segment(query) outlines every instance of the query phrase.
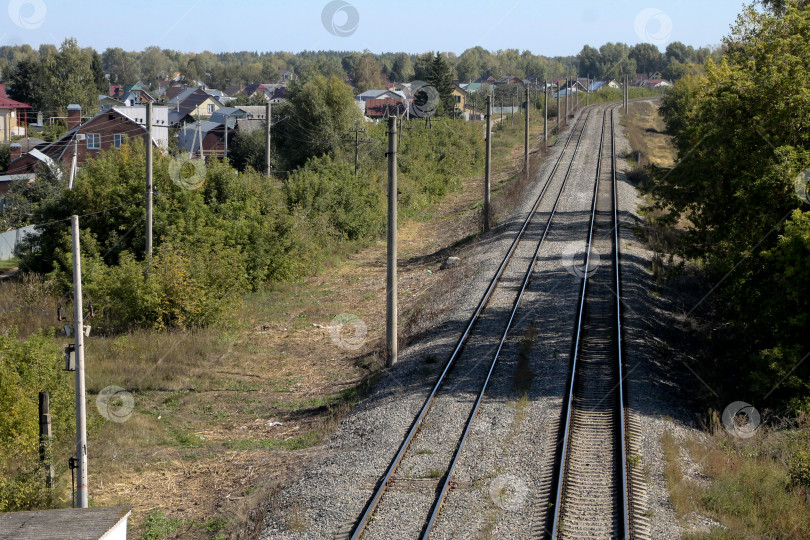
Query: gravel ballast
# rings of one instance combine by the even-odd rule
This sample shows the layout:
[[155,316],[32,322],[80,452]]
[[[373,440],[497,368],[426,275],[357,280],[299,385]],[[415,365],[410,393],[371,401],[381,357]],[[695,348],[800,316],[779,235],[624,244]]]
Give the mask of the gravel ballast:
[[[584,255],[601,125],[601,111],[592,114],[531,281],[456,470],[455,481],[432,532],[431,538],[518,538],[537,533],[545,512],[537,503],[545,498],[567,377],[580,279],[569,268]],[[333,538],[356,521],[407,432],[472,313],[540,191],[564,145],[565,130],[537,174],[537,180],[515,215],[477,243],[459,262],[471,269],[469,282],[459,288],[453,309],[436,321],[432,333],[401,351],[399,364],[386,371],[367,399],[360,403],[329,440],[320,459],[278,495],[269,507],[262,538]],[[661,295],[646,294],[656,281],[650,273],[652,255],[634,235],[639,199],[636,190],[625,178],[626,161],[619,159],[619,196],[624,297],[625,353],[629,371],[628,400],[642,427],[641,462],[649,470],[645,502],[652,516],[652,538],[675,537],[684,531],[668,501],[660,439],[666,429],[673,431],[680,440],[688,435],[689,408],[680,403],[670,375],[656,359],[655,329],[674,321],[675,306]],[[378,507],[379,516],[368,528],[366,538],[408,538],[417,536],[432,502],[436,475],[446,467],[461,428],[445,429],[440,422],[460,427],[469,411],[504,326],[495,322],[505,317],[543,227],[531,230],[530,241],[521,244],[503,278],[503,292],[494,296],[477,333],[465,349],[468,359],[449,391],[434,403],[431,421],[415,436],[409,456],[401,463],[397,479]],[[565,171],[558,172],[539,208],[535,223],[545,225]],[[617,121],[617,155],[627,150],[622,129]]]

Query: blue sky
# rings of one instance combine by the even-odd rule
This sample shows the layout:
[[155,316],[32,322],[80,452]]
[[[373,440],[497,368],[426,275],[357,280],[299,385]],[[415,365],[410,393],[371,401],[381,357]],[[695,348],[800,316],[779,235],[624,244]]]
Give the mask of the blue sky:
[[564,0],[477,0],[451,1],[429,0],[380,1],[364,0],[232,0],[228,2],[207,0],[143,0],[133,3],[84,0],[3,0],[9,9],[0,11],[0,44],[59,44],[67,37],[76,37],[81,46],[91,46],[100,51],[117,46],[129,50],[141,50],[150,45],[189,52],[254,50],[258,51],[353,50],[424,52],[430,50],[461,52],[478,44],[490,50],[517,48],[548,56],[574,55],[586,44],[597,46],[613,40],[633,44],[648,40],[663,49],[672,40],[695,46],[719,44],[742,9],[743,1],[689,0]]

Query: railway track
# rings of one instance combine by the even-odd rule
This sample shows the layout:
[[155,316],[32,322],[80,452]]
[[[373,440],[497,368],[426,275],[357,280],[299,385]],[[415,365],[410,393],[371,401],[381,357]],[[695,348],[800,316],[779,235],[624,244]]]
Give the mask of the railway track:
[[550,522],[543,536],[550,538],[631,538],[626,433],[625,396],[622,353],[621,304],[621,278],[619,262],[619,229],[615,158],[614,108],[604,111],[598,163],[582,277],[567,393],[564,399],[554,494],[548,506]]
[[[564,147],[533,206],[457,343],[454,350],[389,466],[378,482],[360,517],[349,531],[339,533],[337,537],[359,538],[366,532],[370,536],[385,536],[385,520],[401,520],[403,510],[396,502],[396,493],[387,494],[388,488],[409,476],[424,449],[411,450],[418,439],[429,441],[458,441],[446,455],[442,468],[429,471],[434,480],[434,489],[428,491],[419,509],[410,508],[406,515],[414,523],[413,536],[426,537],[434,524],[444,498],[453,483],[453,472],[513,322],[519,305],[548,232],[582,140],[591,110],[579,118],[567,137]],[[519,250],[524,263],[520,285],[516,287],[511,283],[503,284],[502,278]],[[559,183],[553,206],[544,223],[537,223],[538,209],[553,183]],[[507,320],[500,313],[490,313],[485,309],[497,294],[497,306],[512,305]],[[465,414],[447,415],[447,409],[465,407]],[[500,336],[494,354],[489,350],[495,336]],[[463,426],[448,419],[466,417]],[[458,395],[478,396],[473,399],[457,399]],[[483,363],[481,357],[482,350],[491,361]],[[528,244],[530,251],[532,243],[534,248],[530,257],[525,253]]]

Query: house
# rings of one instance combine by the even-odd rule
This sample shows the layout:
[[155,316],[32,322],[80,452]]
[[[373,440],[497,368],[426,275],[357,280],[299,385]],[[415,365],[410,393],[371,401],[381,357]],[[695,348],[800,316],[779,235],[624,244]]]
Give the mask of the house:
[[452,94],[455,105],[454,108],[454,114],[458,114],[462,113],[466,110],[467,106],[467,100],[470,93],[456,85],[453,89]]
[[529,83],[518,77],[514,76],[506,76],[496,81],[495,84],[503,85],[504,84],[518,84],[522,86],[527,87]]
[[174,124],[189,116],[196,120],[198,118],[207,119],[217,110],[223,107],[222,103],[212,96],[208,95],[203,91],[196,91],[181,102],[175,104],[171,109],[171,123]]
[[[183,126],[178,134],[178,146],[186,150],[192,155],[197,155],[201,157],[210,156],[224,157],[224,147],[225,127],[222,123],[203,120]],[[229,133],[229,141],[231,136]],[[202,152],[200,149],[202,145]]]
[[620,85],[613,79],[608,80],[596,80],[592,81],[588,87],[588,92],[594,92],[606,88],[621,89]]
[[104,95],[99,95],[99,106],[102,111],[106,110],[113,107],[120,106],[125,106],[125,103],[112,97]]
[[110,97],[119,100],[129,106],[149,102],[153,103],[157,100],[148,93],[144,87],[144,85],[139,82],[138,83],[122,86],[111,86],[110,89],[111,90]]
[[65,538],[88,540],[127,540],[127,523],[132,507],[95,507],[93,508],[76,508],[0,513],[0,539],[13,538],[17,540],[53,540]]
[[[559,79],[558,92],[553,93],[552,97],[556,98],[559,96],[564,97],[570,94],[575,94],[578,92],[583,92],[587,89],[579,81],[575,80],[570,82],[570,84],[567,84],[565,79]],[[558,81],[556,78],[554,82]]]
[[201,88],[184,86],[186,87],[173,87],[168,90],[166,96],[168,100],[168,105],[176,105],[182,102],[192,95],[197,94],[205,94],[205,91]]
[[385,99],[391,99],[398,100],[407,99],[404,93],[400,91],[381,89],[371,89],[355,96],[355,100],[360,101],[366,101],[372,99],[378,100]]
[[[0,142],[5,142],[10,141],[12,136],[26,136],[27,114],[28,110],[32,109],[30,105],[8,98],[6,94],[5,84],[0,83]],[[20,127],[20,112],[24,117],[23,125]]]
[[380,99],[368,99],[364,101],[365,105],[365,116],[374,119],[387,118],[393,116],[401,116],[405,114],[408,108],[408,104],[406,100],[402,99],[396,99],[385,97]]
[[496,84],[498,81],[494,77],[490,76],[483,76],[485,77],[480,77],[474,81],[475,83],[486,84]]
[[665,89],[673,86],[673,82],[663,79],[650,79],[644,82],[640,85],[645,88],[658,89]]
[[297,78],[297,77],[293,72],[283,69],[278,69],[278,73],[281,80],[281,81],[285,82],[298,79]]
[[[42,144],[23,155],[13,156],[8,169],[0,178],[0,181],[10,175],[33,174],[42,163],[61,175],[59,166],[69,167],[75,150],[77,157],[77,164],[81,165],[89,159],[98,157],[101,152],[115,148],[120,148],[125,141],[136,137],[147,138],[145,106],[127,107],[115,107],[101,112],[83,124],[81,122],[81,107],[77,105],[68,105],[68,132],[55,142]],[[164,107],[153,107],[153,144],[160,149],[168,150],[168,109]]]

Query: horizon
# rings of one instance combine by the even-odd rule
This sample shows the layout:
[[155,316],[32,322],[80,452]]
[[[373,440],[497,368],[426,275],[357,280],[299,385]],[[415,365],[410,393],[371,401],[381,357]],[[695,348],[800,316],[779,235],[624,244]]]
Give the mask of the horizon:
[[[606,43],[653,43],[663,52],[667,44],[678,41],[696,48],[717,46],[728,33],[744,4],[740,2],[699,3],[695,0],[680,0],[676,2],[640,2],[628,0],[610,9],[595,0],[545,6],[518,0],[493,16],[487,9],[492,2],[467,2],[460,9],[456,3],[435,5],[425,0],[414,0],[406,12],[396,13],[378,8],[366,0],[336,0],[274,6],[254,0],[236,0],[230,9],[205,9],[215,4],[210,0],[176,2],[169,5],[151,0],[144,0],[143,5],[161,6],[158,19],[149,8],[125,14],[128,28],[145,28],[144,32],[121,32],[118,14],[110,18],[100,2],[92,0],[76,0],[68,5],[44,0],[11,0],[0,37],[0,44],[10,46],[27,44],[37,49],[44,44],[60,45],[66,38],[75,38],[81,47],[91,47],[100,52],[117,46],[127,51],[141,51],[151,46],[187,53],[287,52],[292,53],[327,51],[419,54],[438,51],[460,56],[465,50],[479,46],[492,52],[513,49],[551,58],[576,56],[585,45],[598,47]],[[243,29],[266,16],[272,31],[253,36]],[[569,45],[565,38],[571,34],[567,25],[558,21],[575,21],[580,26],[573,32],[578,39]],[[250,23],[240,23],[240,14],[250,8]],[[696,8],[701,12],[700,24],[695,24]],[[430,45],[419,34],[432,36]],[[272,24],[278,20],[295,22],[291,24]]]

